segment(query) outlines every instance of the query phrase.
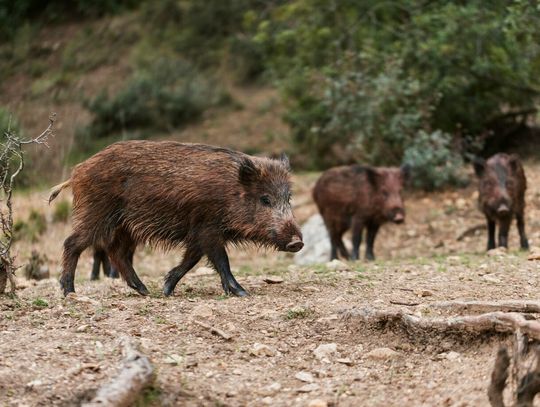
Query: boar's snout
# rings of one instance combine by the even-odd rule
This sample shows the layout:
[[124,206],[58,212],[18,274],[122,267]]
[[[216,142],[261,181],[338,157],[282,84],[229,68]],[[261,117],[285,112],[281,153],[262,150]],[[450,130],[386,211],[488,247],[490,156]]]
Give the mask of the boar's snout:
[[404,223],[405,218],[405,214],[403,208],[399,207],[400,208],[395,208],[390,212],[389,221],[394,222],[392,223],[400,224]]
[[303,248],[304,244],[301,239],[300,237],[295,235],[292,239],[286,246],[286,251],[291,252],[297,252],[301,250]]
[[402,224],[404,221],[404,215],[402,213],[398,213],[394,216],[393,221],[394,223],[398,224]]
[[498,206],[497,211],[498,215],[503,216],[505,216],[509,214],[510,213],[510,209],[507,205],[503,203],[504,204],[499,205],[499,208]]

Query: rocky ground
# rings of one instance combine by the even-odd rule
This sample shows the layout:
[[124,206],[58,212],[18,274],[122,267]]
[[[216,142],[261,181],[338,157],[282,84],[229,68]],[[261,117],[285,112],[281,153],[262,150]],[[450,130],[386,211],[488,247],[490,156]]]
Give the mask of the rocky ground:
[[[382,309],[404,308],[446,300],[513,300],[538,299],[540,262],[528,261],[527,254],[517,251],[517,231],[511,229],[511,251],[494,256],[485,255],[485,231],[480,230],[458,241],[459,235],[484,221],[475,208],[474,185],[467,189],[433,194],[410,194],[407,198],[407,223],[401,227],[385,225],[376,243],[376,263],[354,262],[345,267],[320,264],[298,267],[290,256],[268,252],[232,250],[231,260],[236,277],[252,296],[243,299],[223,297],[217,275],[202,265],[183,279],[174,296],[166,299],[160,292],[162,275],[180,258],[179,252],[163,253],[140,247],[135,258],[136,268],[153,295],[143,299],[117,280],[88,281],[91,262],[89,253],[82,256],[76,280],[77,295],[61,298],[57,280],[62,240],[69,232],[69,224],[50,222],[54,208],[45,207],[43,192],[18,197],[16,208],[24,219],[32,208],[42,211],[48,220],[47,230],[36,243],[19,242],[16,248],[22,261],[34,248],[47,255],[52,278],[36,282],[25,281],[19,271],[17,298],[0,297],[0,406],[77,405],[93,396],[98,387],[117,373],[122,358],[120,342],[125,335],[136,339],[155,367],[155,381],[138,405],[236,406],[338,406],[381,405],[420,406],[488,406],[486,392],[495,355],[499,345],[512,339],[504,334],[480,335],[443,334],[427,331],[411,333],[394,326],[370,325],[345,316],[352,310],[367,307]],[[540,246],[540,191],[536,188],[540,167],[531,163],[528,167],[529,178],[527,225],[532,246]],[[316,211],[308,195],[317,175],[304,175],[296,178],[295,212],[302,222]],[[227,338],[213,333],[205,325],[222,330]]]

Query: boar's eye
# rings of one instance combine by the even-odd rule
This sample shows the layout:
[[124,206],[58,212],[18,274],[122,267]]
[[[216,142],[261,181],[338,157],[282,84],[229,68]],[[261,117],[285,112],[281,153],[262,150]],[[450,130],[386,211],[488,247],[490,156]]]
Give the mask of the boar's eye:
[[270,196],[264,195],[260,197],[260,202],[265,206],[269,207],[271,206],[271,202],[269,197]]
[[389,196],[389,192],[386,190],[382,190],[382,195],[386,200]]

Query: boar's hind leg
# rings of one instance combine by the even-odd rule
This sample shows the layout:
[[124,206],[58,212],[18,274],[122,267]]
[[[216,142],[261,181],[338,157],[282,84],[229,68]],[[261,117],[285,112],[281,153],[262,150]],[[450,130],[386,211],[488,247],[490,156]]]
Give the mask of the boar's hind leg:
[[523,213],[519,213],[516,215],[517,225],[520,237],[520,245],[521,249],[525,250],[529,250],[529,245],[527,237],[525,231],[525,226],[524,217]]
[[377,224],[371,223],[367,226],[366,249],[366,259],[370,261],[374,260],[375,259],[374,252],[374,243],[377,233],[379,229],[379,225]]
[[100,269],[102,264],[103,262],[103,265],[104,274],[107,275],[107,272],[105,264],[103,260],[106,255],[104,251],[99,249],[95,249],[94,252],[93,259],[93,263],[91,275],[91,280],[99,280],[100,275],[99,277]]
[[210,262],[220,275],[222,286],[226,295],[233,294],[240,297],[248,296],[248,294],[245,290],[235,279],[231,272],[228,257],[225,249],[222,245],[217,247],[213,247],[206,251],[206,254]]
[[184,257],[181,263],[177,266],[170,270],[165,279],[163,291],[166,296],[170,296],[173,292],[177,284],[184,275],[190,270],[198,263],[202,256],[202,252],[199,248],[188,247],[185,252]]
[[488,235],[488,239],[487,250],[489,250],[494,249],[496,245],[495,242],[495,237],[496,225],[495,221],[491,220],[487,217]]
[[337,254],[339,251],[339,253],[343,258],[348,259],[349,259],[349,254],[342,240],[342,235],[340,234],[332,233],[330,240],[331,240],[331,253],[330,260],[337,259]]
[[62,264],[62,272],[60,282],[64,295],[75,291],[74,286],[74,280],[75,272],[80,255],[89,244],[80,234],[74,233],[65,240]]
[[149,291],[139,278],[136,273],[129,259],[130,255],[135,249],[135,244],[127,233],[122,233],[115,240],[108,249],[108,253],[110,258],[112,267],[116,268],[129,287],[134,289],[140,294],[144,296],[149,295]]

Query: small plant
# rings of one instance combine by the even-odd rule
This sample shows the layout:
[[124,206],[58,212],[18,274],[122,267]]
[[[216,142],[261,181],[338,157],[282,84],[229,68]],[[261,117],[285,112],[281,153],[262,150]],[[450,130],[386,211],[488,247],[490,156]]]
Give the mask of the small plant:
[[70,202],[66,200],[65,200],[58,202],[55,207],[52,218],[53,222],[60,222],[64,223],[67,222],[71,214],[71,210],[72,210]]
[[47,301],[41,298],[36,298],[32,303],[33,306],[37,308],[47,308],[49,305]]
[[306,318],[312,315],[314,311],[309,308],[301,307],[294,307],[296,308],[289,309],[286,314],[285,319],[289,320],[296,319],[301,319]]

